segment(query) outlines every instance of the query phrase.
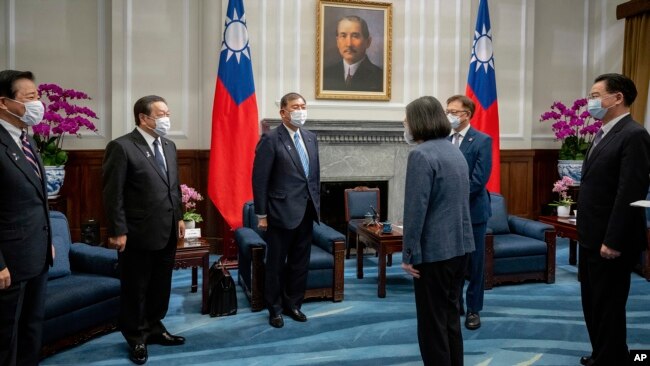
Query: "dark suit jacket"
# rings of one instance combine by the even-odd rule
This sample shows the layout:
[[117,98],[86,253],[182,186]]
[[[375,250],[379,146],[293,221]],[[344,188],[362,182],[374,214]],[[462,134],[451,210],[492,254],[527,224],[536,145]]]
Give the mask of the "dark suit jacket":
[[[39,179],[23,153],[4,126],[0,125],[0,201],[2,205],[0,212],[0,271],[9,267],[12,283],[17,283],[34,277],[42,273],[48,264],[52,265],[50,224],[45,179]],[[44,169],[39,155],[34,151],[37,158],[41,173],[44,175]],[[36,151],[36,142],[28,136],[32,149]]]
[[328,66],[324,69],[323,80],[323,90],[330,90],[353,91],[383,92],[383,70],[369,61],[367,56],[362,62],[351,79],[351,86],[345,84],[343,60]]
[[158,167],[154,159],[154,155],[139,130],[135,129],[130,133],[110,142],[106,148],[103,165],[103,195],[106,214],[108,221],[107,225],[108,235],[112,237],[127,233],[127,246],[142,250],[158,250],[164,248],[169,241],[172,227],[177,228],[178,221],[182,219],[181,195],[177,167],[176,148],[173,142],[165,138],[161,138],[162,145],[167,165],[167,175]]
[[490,200],[486,185],[490,177],[492,165],[492,140],[490,136],[470,127],[460,145],[460,150],[463,154],[467,162],[469,170],[470,186],[470,208],[472,223],[477,224],[486,223],[491,215],[491,211]]
[[253,189],[255,210],[257,215],[268,215],[268,224],[285,229],[295,229],[303,219],[309,199],[313,202],[318,223],[320,208],[320,167],[319,163],[317,139],[315,134],[301,127],[300,131],[309,157],[309,178],[306,177],[296,148],[285,126],[281,125],[276,128],[262,135],[257,146],[253,169]]
[[578,205],[580,215],[577,224],[580,245],[597,251],[603,243],[612,249],[626,253],[641,251],[647,243],[645,209],[629,206],[631,202],[645,199],[650,182],[650,136],[644,127],[633,121],[632,117],[628,115],[618,122],[589,154],[583,164]]

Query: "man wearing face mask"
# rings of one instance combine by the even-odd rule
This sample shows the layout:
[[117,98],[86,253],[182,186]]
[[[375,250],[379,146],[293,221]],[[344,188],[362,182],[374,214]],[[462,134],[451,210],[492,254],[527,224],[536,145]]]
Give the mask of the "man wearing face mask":
[[[449,138],[455,146],[459,147],[468,164],[470,184],[470,193],[469,200],[473,234],[476,250],[469,255],[467,266],[469,278],[466,296],[467,315],[465,321],[465,328],[472,330],[478,329],[481,325],[479,312],[483,309],[484,289],[485,236],[487,227],[487,222],[491,214],[490,200],[486,185],[490,177],[492,164],[492,140],[490,136],[475,129],[470,125],[470,120],[474,114],[475,106],[472,100],[462,95],[455,95],[447,99],[447,116],[452,128],[452,134]],[[464,314],[463,291],[465,279],[460,284],[460,314]]]
[[47,197],[43,165],[35,148],[37,143],[27,134],[27,128],[41,122],[44,112],[44,106],[40,101],[33,74],[27,71],[4,70],[0,72],[0,199],[2,206],[0,213],[0,365],[37,365],[40,355],[48,266],[52,265],[53,258]]
[[620,74],[605,74],[596,78],[589,95],[588,111],[595,118],[601,119],[603,124],[587,152],[587,157],[583,164],[578,204],[580,215],[577,224],[580,248],[579,253],[579,269],[583,313],[593,353],[580,359],[582,365],[623,365],[628,363],[628,347],[626,343],[626,304],[629,292],[633,266],[640,259],[640,252],[647,246],[645,209],[629,206],[632,202],[645,199],[650,182],[650,136],[642,125],[634,121],[630,113],[630,107],[638,93],[632,80]]
[[253,169],[253,190],[255,211],[258,217],[258,228],[267,232],[265,236],[267,245],[265,274],[265,300],[269,313],[269,324],[277,329],[284,326],[283,313],[300,322],[308,321],[301,309],[305,293],[312,238],[313,221],[319,222],[320,198],[320,170],[317,140],[315,134],[303,128],[307,115],[305,99],[298,93],[289,93],[281,98],[280,113],[282,125],[262,135],[257,146]]
[[182,219],[181,194],[178,175],[175,144],[164,137],[170,128],[169,110],[166,102],[162,97],[151,95],[140,98],[134,105],[134,115],[136,127],[132,132],[110,142],[106,148],[103,165],[103,195],[108,225],[109,244],[118,250],[121,286],[121,305],[119,319],[119,327],[130,347],[130,360],[137,364],[144,364],[148,358],[147,344],[158,344],[169,346],[184,344],[185,338],[170,334],[162,323],[168,309],[175,252],[178,238],[184,237],[185,229]]

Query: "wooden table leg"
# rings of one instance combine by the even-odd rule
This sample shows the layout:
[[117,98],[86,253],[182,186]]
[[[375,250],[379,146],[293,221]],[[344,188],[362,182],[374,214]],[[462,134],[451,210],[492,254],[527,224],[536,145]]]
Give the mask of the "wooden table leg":
[[378,298],[385,298],[386,296],[386,249],[384,243],[379,243],[378,248],[379,253],[378,270]]
[[[202,302],[201,313],[206,315],[209,311],[208,308],[209,286],[208,288],[209,270],[209,253],[207,253],[203,256],[202,263]],[[193,274],[195,270],[196,272],[196,267],[193,267]]]
[[357,268],[357,278],[359,279],[363,279],[363,257],[362,246],[360,238],[357,235],[356,246],[357,254],[356,252]]
[[198,288],[198,273],[197,275],[198,270],[197,267],[193,267],[191,268],[192,274],[191,291],[192,293],[196,293]]
[[572,265],[576,265],[577,263],[577,241],[575,240],[570,239],[569,242],[569,264]]

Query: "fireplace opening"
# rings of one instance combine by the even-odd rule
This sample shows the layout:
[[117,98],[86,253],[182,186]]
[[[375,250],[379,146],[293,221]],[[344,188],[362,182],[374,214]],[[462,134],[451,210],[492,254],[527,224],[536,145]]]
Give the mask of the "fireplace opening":
[[345,218],[344,189],[353,188],[359,186],[366,186],[370,188],[379,188],[380,192],[380,208],[379,213],[381,221],[385,221],[387,217],[388,207],[388,181],[341,181],[337,182],[321,182],[321,220],[334,229],[345,235],[347,228]]

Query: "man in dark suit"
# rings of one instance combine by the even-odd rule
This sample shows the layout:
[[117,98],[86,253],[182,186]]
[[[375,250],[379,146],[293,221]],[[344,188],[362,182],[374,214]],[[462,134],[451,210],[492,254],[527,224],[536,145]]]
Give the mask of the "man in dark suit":
[[259,228],[266,231],[267,248],[265,274],[265,300],[269,313],[269,322],[273,327],[280,328],[284,325],[282,312],[297,321],[305,322],[308,318],[300,311],[305,292],[312,239],[313,221],[319,222],[320,198],[320,170],[316,135],[302,127],[306,120],[306,103],[304,98],[296,93],[288,93],[281,100],[280,114],[283,124],[262,135],[257,146],[253,169],[253,187],[255,211],[258,216]]
[[175,143],[163,137],[169,128],[169,110],[163,98],[151,95],[139,99],[134,105],[135,129],[130,133],[110,142],[107,146],[103,164],[103,195],[108,225],[109,243],[118,250],[121,286],[121,303],[119,326],[130,347],[130,359],[137,364],[143,364],[148,360],[147,344],[178,345],[185,343],[185,338],[170,334],[162,323],[168,309],[177,239],[184,236],[185,227],[182,219],[181,196],[178,174]]
[[[447,116],[452,126],[453,134],[450,139],[454,145],[459,147],[468,164],[470,184],[470,193],[469,200],[474,241],[476,250],[469,255],[468,266],[469,282],[466,295],[467,311],[465,322],[465,328],[472,330],[478,329],[481,325],[479,312],[483,309],[484,291],[484,281],[485,237],[488,219],[491,215],[490,199],[486,186],[491,173],[492,159],[492,140],[490,136],[475,129],[470,125],[470,119],[474,116],[475,106],[472,100],[462,95],[454,95],[447,100]],[[461,281],[460,301],[461,315],[463,312],[463,290],[465,279]]]
[[371,62],[366,55],[366,50],[370,47],[372,40],[369,33],[368,26],[365,20],[357,16],[346,16],[338,20],[336,34],[337,46],[343,61],[325,67],[323,77],[323,90],[329,90],[379,92],[383,91],[383,70]]
[[628,363],[628,348],[626,342],[626,304],[629,292],[631,271],[647,242],[645,209],[637,207],[631,207],[629,203],[645,199],[650,182],[650,136],[643,126],[633,120],[629,110],[637,95],[636,87],[628,77],[618,74],[605,74],[596,78],[589,97],[588,110],[592,116],[602,120],[603,125],[592,142],[583,165],[578,205],[580,214],[577,224],[580,245],[579,268],[583,312],[592,348],[592,354],[580,359],[582,365],[623,365]]
[[51,238],[46,186],[42,162],[36,151],[36,143],[27,133],[27,128],[41,121],[44,113],[32,72],[5,70],[0,72],[0,199],[2,206],[0,213],[0,365],[37,365],[40,355],[48,265],[52,264]]

